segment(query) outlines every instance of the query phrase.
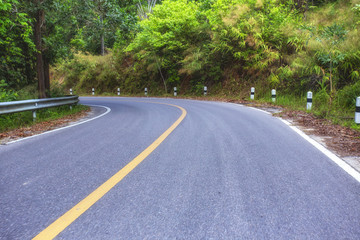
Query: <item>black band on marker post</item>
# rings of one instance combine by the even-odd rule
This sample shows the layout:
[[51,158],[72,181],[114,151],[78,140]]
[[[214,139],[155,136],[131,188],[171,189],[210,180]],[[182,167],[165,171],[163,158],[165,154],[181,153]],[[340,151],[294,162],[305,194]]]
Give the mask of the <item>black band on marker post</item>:
[[356,112],[360,112],[360,106],[356,106]]
[[312,98],[307,98],[307,102],[310,103],[312,103]]

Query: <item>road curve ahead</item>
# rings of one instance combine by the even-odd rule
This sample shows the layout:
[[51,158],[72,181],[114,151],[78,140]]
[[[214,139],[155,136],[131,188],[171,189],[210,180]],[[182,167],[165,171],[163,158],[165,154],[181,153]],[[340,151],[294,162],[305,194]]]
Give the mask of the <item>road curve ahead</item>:
[[[360,183],[291,129],[279,119],[257,110],[234,104],[172,99],[83,97],[80,103],[105,106],[112,110],[105,115],[89,122],[7,145],[0,145],[0,239],[46,239],[50,238],[61,239],[360,239]],[[121,176],[112,182],[112,176]],[[105,184],[109,190],[102,189]]]

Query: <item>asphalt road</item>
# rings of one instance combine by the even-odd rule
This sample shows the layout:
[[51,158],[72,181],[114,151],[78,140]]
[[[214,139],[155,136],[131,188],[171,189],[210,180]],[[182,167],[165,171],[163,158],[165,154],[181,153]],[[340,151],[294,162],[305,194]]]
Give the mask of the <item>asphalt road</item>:
[[112,111],[102,117],[83,124],[0,147],[0,239],[31,239],[68,211],[135,158],[176,121],[182,113],[179,108],[154,102],[177,104],[187,110],[187,115],[177,128],[142,162],[113,188],[58,235],[55,239],[360,239],[360,183],[278,119],[255,109],[233,104],[170,99],[130,98],[96,98],[81,98],[81,103],[108,106]]

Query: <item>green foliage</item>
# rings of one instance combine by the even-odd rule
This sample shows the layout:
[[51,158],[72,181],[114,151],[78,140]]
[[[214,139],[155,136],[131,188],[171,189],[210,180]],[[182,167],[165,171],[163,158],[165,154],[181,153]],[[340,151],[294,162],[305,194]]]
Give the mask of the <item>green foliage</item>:
[[179,63],[183,60],[187,50],[199,44],[206,38],[205,34],[201,32],[201,26],[202,22],[198,4],[184,0],[178,0],[174,1],[166,0],[159,5],[156,5],[153,9],[153,13],[149,15],[149,19],[146,19],[140,22],[140,27],[142,30],[129,45],[126,50],[128,52],[133,52],[138,60],[144,64],[146,68],[164,80],[164,85],[177,83],[179,78],[178,73],[181,66]]
[[324,48],[316,52],[315,55],[320,63],[323,67],[329,69],[329,73],[330,91],[333,92],[333,83],[332,76],[334,71],[336,72],[338,64],[343,61],[346,55],[339,50],[339,44],[343,42],[348,31],[345,30],[344,27],[339,25],[335,23],[335,24],[326,27],[319,33],[320,37],[316,38],[319,42],[323,43]]
[[20,4],[15,0],[2,0],[0,3],[0,53],[1,51],[0,60],[0,80],[6,80],[10,88],[18,88],[32,82],[33,74],[29,73],[32,66],[32,60],[31,54],[34,54],[35,47],[31,39],[32,35],[31,21],[29,16],[25,13],[17,10]]
[[118,87],[124,88],[123,77],[127,73],[119,72],[119,68],[117,64],[114,60],[113,54],[111,52],[105,56],[96,56],[80,54],[75,54],[74,58],[67,61],[59,62],[52,70],[54,77],[53,85],[57,83],[59,87],[54,94],[57,92],[63,93],[62,92],[68,93],[70,87],[71,88],[78,93],[91,94],[91,88],[95,88],[97,93],[108,92],[115,93]]
[[330,109],[330,96],[326,90],[326,88],[324,88],[314,94],[313,101],[314,109],[316,113],[318,116],[323,118],[327,117],[328,114]]
[[359,81],[354,84],[346,86],[342,89],[338,91],[338,93],[336,97],[336,102],[339,106],[340,108],[345,109],[349,109],[353,110],[356,102],[356,98],[360,96],[360,83]]
[[17,99],[18,95],[17,93],[12,90],[7,90],[8,86],[8,84],[4,81],[6,80],[0,80],[0,102],[4,102],[13,101]]
[[101,36],[104,37],[105,46],[108,48],[112,48],[116,41],[116,46],[124,45],[126,41],[129,41],[134,33],[131,31],[136,31],[137,27],[136,22],[135,1],[103,0],[90,1],[82,0],[72,1],[70,11],[74,14],[72,18],[72,23],[77,31],[71,43],[77,50],[83,51],[87,51],[94,54],[99,54],[101,50]]

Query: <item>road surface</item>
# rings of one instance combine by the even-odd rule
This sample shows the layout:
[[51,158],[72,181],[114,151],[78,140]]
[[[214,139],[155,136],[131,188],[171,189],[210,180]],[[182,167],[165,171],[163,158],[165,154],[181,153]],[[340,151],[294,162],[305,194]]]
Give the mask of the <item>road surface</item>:
[[[234,104],[171,99],[83,97],[81,103],[108,107],[112,110],[100,118],[79,125],[10,144],[0,146],[0,239],[32,239],[47,230],[50,225],[60,229],[55,239],[360,239],[360,183],[277,118],[254,109]],[[146,149],[172,125],[174,130],[148,151],[146,156],[105,194],[93,193]],[[62,216],[83,200],[91,205],[80,215],[69,213],[70,223],[61,229]],[[94,203],[88,203],[97,197]],[[178,119],[178,125],[173,125]]]

